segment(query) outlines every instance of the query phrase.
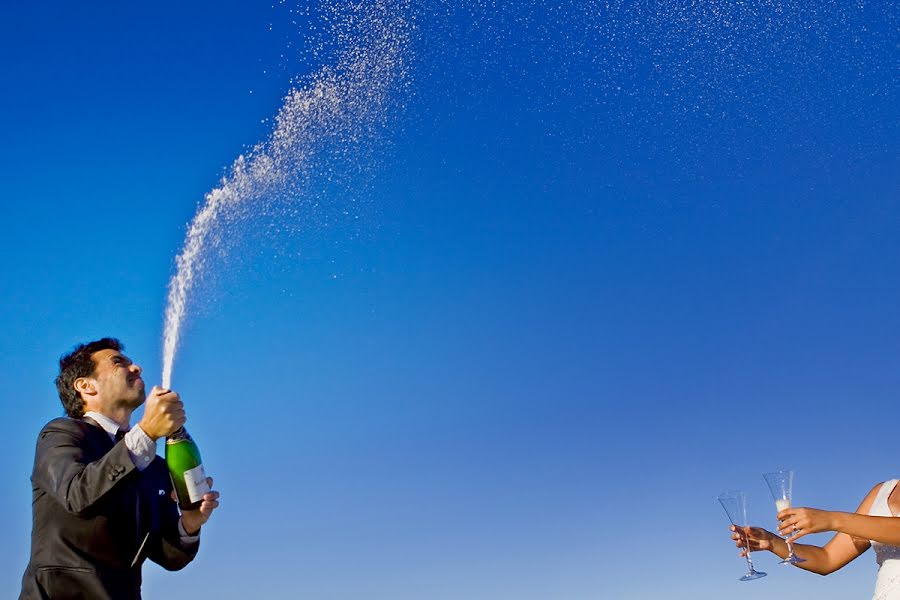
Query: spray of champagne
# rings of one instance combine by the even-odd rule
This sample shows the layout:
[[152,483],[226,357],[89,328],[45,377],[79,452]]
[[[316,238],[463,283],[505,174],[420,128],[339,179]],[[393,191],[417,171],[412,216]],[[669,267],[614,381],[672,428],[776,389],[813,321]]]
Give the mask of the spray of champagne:
[[338,1],[322,3],[321,10],[336,44],[334,65],[324,67],[306,78],[285,97],[268,138],[237,158],[220,185],[206,194],[189,226],[183,247],[176,259],[176,270],[169,284],[163,336],[163,387],[170,388],[174,358],[181,339],[185,319],[196,284],[209,264],[208,252],[220,244],[224,223],[232,223],[253,213],[263,203],[296,187],[296,183],[315,162],[316,155],[324,146],[338,144],[349,146],[361,144],[383,125],[391,106],[407,77],[406,67],[410,33],[409,0],[378,0],[362,3],[345,3]]

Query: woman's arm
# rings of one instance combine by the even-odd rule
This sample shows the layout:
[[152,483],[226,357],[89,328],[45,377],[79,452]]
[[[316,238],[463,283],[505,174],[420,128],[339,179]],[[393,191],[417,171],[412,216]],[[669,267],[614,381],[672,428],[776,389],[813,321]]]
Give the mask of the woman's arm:
[[[822,575],[827,575],[841,568],[865,552],[870,546],[869,541],[840,531],[824,547],[802,544],[793,544],[795,554],[805,559],[805,562],[795,564],[796,567]],[[748,544],[750,551],[767,550],[784,559],[789,553],[786,541],[772,533],[760,528],[746,527],[742,529],[732,527],[732,539],[736,540],[736,545],[744,549],[741,555],[745,555]],[[858,511],[862,513],[868,512],[881,485],[874,487],[861,502]],[[784,523],[780,528],[784,530]]]
[[[900,546],[900,518],[872,516],[867,514],[871,506],[871,501],[868,506],[860,506],[856,513],[828,511],[808,508],[788,508],[778,514],[780,520],[779,533],[786,535],[793,533],[788,541],[793,541],[811,533],[826,531],[835,531],[866,540],[873,540],[881,543]],[[882,484],[877,484],[869,494],[873,501]]]
[[[824,547],[802,544],[793,544],[794,554],[806,560],[793,566],[822,575],[827,575],[841,568],[856,558],[868,549],[869,543],[864,540],[857,540],[848,535],[838,533]],[[737,547],[742,548],[741,556],[746,555],[748,544],[751,552],[767,550],[784,559],[789,555],[786,540],[761,528],[751,527],[739,528],[732,526],[733,536]]]

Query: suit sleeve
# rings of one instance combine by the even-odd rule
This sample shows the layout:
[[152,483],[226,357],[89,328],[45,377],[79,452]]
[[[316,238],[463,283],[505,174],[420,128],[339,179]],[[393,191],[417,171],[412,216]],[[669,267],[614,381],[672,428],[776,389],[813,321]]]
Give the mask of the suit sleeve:
[[194,559],[199,549],[199,541],[191,543],[183,543],[178,528],[180,516],[176,502],[169,497],[172,490],[171,483],[164,466],[157,470],[163,474],[160,479],[165,493],[158,497],[161,522],[161,536],[149,547],[148,558],[165,569],[172,571],[181,569]]
[[67,511],[80,515],[88,513],[108,494],[134,471],[135,467],[123,442],[118,443],[100,459],[90,462],[85,457],[86,438],[85,425],[72,420],[63,418],[52,421],[39,433],[32,477],[33,485],[56,498]]

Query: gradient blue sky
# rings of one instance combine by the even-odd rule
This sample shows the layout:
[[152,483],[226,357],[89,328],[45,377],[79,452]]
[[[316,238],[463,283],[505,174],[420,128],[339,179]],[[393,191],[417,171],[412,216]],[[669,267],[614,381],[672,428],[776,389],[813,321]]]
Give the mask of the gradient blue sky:
[[[775,515],[761,472],[795,467],[798,503],[849,511],[877,481],[899,476],[894,418],[900,381],[900,223],[897,52],[899,11],[893,2],[538,2],[517,6],[431,0],[415,8],[408,89],[396,104],[382,158],[349,202],[346,191],[287,235],[271,234],[274,216],[254,218],[189,324],[173,376],[208,467],[224,497],[195,563],[176,575],[145,567],[145,597],[467,600],[704,599],[777,597],[864,598],[875,583],[871,554],[826,579],[778,566],[769,555],[756,560],[769,578],[739,585],[743,564],[730,544],[716,494],[730,487],[747,489],[752,521],[771,527]],[[3,208],[0,378],[10,384],[0,407],[15,426],[6,438],[0,513],[6,516],[0,595],[14,598],[29,553],[30,471],[36,432],[61,411],[52,383],[58,356],[77,342],[110,334],[120,337],[151,383],[159,381],[164,292],[189,219],[235,157],[263,138],[291,82],[328,62],[308,54],[320,14],[289,3],[41,3],[8,8],[0,24]]]

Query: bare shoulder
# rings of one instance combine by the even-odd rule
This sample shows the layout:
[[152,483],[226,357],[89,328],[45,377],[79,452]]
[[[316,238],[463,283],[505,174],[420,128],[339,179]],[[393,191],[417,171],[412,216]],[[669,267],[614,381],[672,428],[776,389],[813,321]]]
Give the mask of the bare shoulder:
[[885,482],[883,481],[874,485],[861,502],[856,512],[860,513],[867,514],[879,492]]

